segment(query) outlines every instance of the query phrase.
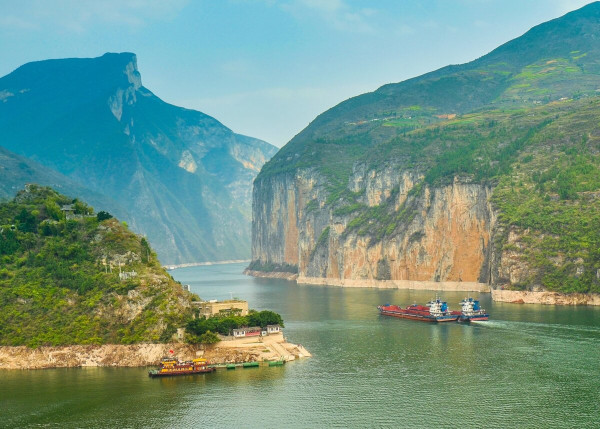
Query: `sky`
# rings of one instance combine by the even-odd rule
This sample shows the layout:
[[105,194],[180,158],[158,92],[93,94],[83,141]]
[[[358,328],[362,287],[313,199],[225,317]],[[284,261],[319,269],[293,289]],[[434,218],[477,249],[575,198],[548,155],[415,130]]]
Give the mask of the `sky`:
[[534,26],[584,6],[588,0],[213,0],[0,0],[0,76],[6,75],[24,63],[52,58],[96,57],[108,52],[135,52],[143,85],[167,102],[209,114],[236,132],[265,140],[277,146],[282,146],[305,127],[320,113],[353,96],[372,91],[385,83],[398,82],[448,65],[468,62],[521,35]]

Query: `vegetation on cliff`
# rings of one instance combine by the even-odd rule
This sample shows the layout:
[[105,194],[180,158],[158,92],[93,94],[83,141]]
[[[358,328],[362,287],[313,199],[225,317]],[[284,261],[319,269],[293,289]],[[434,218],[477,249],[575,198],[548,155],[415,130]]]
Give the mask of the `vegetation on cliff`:
[[118,221],[105,212],[94,213],[92,208],[83,202],[66,197],[49,188],[29,185],[11,201],[0,204],[0,331],[0,345],[27,345],[32,347],[48,345],[161,342],[170,340],[178,327],[183,326],[192,316],[190,302],[194,297],[173,280],[160,265],[156,256],[146,239],[130,232],[125,224]]
[[[579,108],[554,120],[523,150],[518,161],[514,163],[509,173],[500,177],[492,198],[499,211],[499,222],[504,228],[497,245],[516,255],[531,269],[528,276],[518,283],[510,286],[516,289],[529,289],[541,284],[548,290],[568,293],[573,292],[600,293],[600,155],[600,134],[597,127],[600,120],[600,99],[583,102]],[[511,231],[519,237],[515,243],[506,242]]]
[[[512,282],[510,278],[497,278],[498,282],[521,290],[542,288],[564,292],[596,292],[600,290],[600,245],[597,232],[600,228],[600,134],[597,129],[600,118],[600,46],[596,41],[600,34],[600,3],[594,3],[555,20],[542,24],[471,63],[447,67],[401,83],[386,85],[373,92],[349,99],[319,116],[265,165],[255,182],[265,198],[270,186],[259,186],[302,171],[310,171],[312,181],[321,185],[327,197],[322,201],[311,200],[298,209],[310,217],[323,210],[330,222],[313,231],[311,255],[324,255],[318,248],[328,248],[331,227],[343,228],[342,238],[352,235],[366,238],[369,247],[387,240],[418,242],[424,233],[420,231],[408,236],[407,228],[418,215],[426,212],[425,195],[456,182],[474,184],[492,189],[492,203],[498,215],[497,230],[491,231],[497,254],[509,255],[529,273]],[[386,189],[380,203],[374,203],[356,183],[357,171],[366,171],[373,177],[382,177],[390,171],[408,172],[413,182],[401,201],[399,195],[402,184],[397,182]],[[381,278],[389,277],[386,260],[383,254]],[[261,259],[253,264],[276,265],[282,261]]]

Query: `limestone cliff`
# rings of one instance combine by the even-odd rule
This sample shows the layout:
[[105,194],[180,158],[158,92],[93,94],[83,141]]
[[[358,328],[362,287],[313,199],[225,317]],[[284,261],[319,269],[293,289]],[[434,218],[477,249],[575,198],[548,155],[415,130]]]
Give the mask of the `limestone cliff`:
[[296,173],[256,180],[253,204],[253,258],[255,266],[297,266],[300,282],[304,278],[388,280],[483,283],[489,282],[492,232],[496,223],[496,216],[490,203],[491,187],[457,180],[447,186],[432,188],[424,187],[419,194],[413,191],[420,178],[411,171],[399,171],[392,166],[379,171],[358,166],[350,178],[348,190],[359,196],[359,203],[369,207],[385,206],[394,213],[405,217],[404,221],[379,238],[374,233],[363,233],[352,226],[357,214],[335,210],[335,205],[327,204],[328,195],[323,177],[313,170],[301,170]]

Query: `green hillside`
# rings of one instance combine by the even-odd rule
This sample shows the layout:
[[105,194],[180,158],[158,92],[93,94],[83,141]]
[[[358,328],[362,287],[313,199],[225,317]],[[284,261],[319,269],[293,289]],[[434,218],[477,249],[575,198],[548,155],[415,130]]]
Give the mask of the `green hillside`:
[[[373,92],[352,98],[321,114],[264,166],[256,181],[265,182],[302,170],[316,171],[323,176],[328,197],[325,209],[333,215],[332,223],[346,224],[344,216],[351,216],[344,233],[368,237],[373,244],[398,234],[414,217],[419,207],[414,198],[408,198],[400,208],[394,207],[398,191],[396,185],[386,203],[368,207],[363,194],[350,191],[349,179],[358,165],[375,172],[392,169],[413,172],[420,178],[410,193],[411,197],[421,195],[425,187],[440,187],[457,180],[491,186],[499,225],[494,238],[497,251],[510,250],[507,238],[512,227],[518,231],[522,246],[514,250],[531,269],[530,279],[509,287],[524,289],[542,286],[546,289],[567,292],[596,292],[600,291],[600,117],[600,3],[593,4],[533,28],[524,35],[467,64],[451,66],[399,83],[386,85]],[[317,210],[316,202],[307,204],[306,211]]]
[[[380,149],[376,145],[400,142],[407,133],[446,121],[448,116],[493,110],[529,109],[563,99],[578,99],[596,96],[600,87],[600,45],[596,40],[600,35],[600,3],[596,2],[562,17],[535,27],[522,36],[501,46],[490,53],[470,63],[445,67],[436,71],[399,83],[385,85],[375,91],[349,99],[318,116],[313,122],[286,145],[261,171],[261,177],[311,165],[330,165],[333,160],[327,157],[330,145],[344,148],[343,158],[335,164],[345,164]],[[321,162],[321,150],[326,158]]]
[[443,120],[437,116],[451,114],[462,114],[493,105],[499,107],[545,103],[565,97],[578,98],[595,94],[599,88],[600,64],[600,44],[596,41],[600,31],[600,4],[596,2],[556,19],[536,26],[520,37],[506,43],[483,57],[463,65],[453,65],[398,83],[384,85],[375,91],[348,99],[318,116],[313,122],[286,145],[292,148],[320,138],[339,138],[343,136],[367,133],[372,144],[383,141],[407,130]]
[[[183,290],[161,267],[156,256],[145,239],[130,232],[127,227],[105,212],[94,213],[92,208],[83,202],[66,197],[49,188],[29,185],[10,202],[0,203],[0,338],[0,345],[48,345],[156,342],[168,341],[178,328],[184,325],[191,316],[190,303],[193,296]],[[127,278],[120,279],[120,271],[134,274]],[[60,210],[70,205],[73,210]]]

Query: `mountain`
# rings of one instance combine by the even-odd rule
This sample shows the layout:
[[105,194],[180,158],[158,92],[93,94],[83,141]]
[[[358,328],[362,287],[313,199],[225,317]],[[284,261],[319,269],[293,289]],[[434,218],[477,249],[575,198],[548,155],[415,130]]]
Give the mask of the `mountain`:
[[78,195],[87,199],[94,193],[113,201],[126,212],[120,215],[139,233],[146,235],[155,247],[164,264],[246,258],[250,247],[251,183],[263,163],[275,153],[275,147],[256,139],[236,134],[215,119],[200,112],[167,104],[142,85],[135,55],[130,53],[108,54],[98,58],[48,60],[25,64],[0,80],[0,146],[57,172],[89,191]]
[[403,82],[385,85],[373,92],[354,97],[321,114],[264,165],[253,186],[252,270],[298,272],[299,281],[338,284],[351,281],[367,284],[377,280],[448,282],[462,283],[462,288],[476,288],[483,284],[498,288],[571,292],[600,292],[600,260],[598,235],[600,206],[600,135],[597,127],[600,117],[600,3],[595,3],[533,28],[524,35],[467,64],[449,66]]
[[[598,41],[600,10],[598,3],[593,3],[579,10],[535,27],[522,36],[506,43],[483,57],[464,65],[452,65],[403,82],[385,85],[373,92],[351,98],[318,116],[313,122],[287,145],[291,147],[322,138],[338,138],[345,135],[353,135],[370,130],[369,121],[400,120],[403,124],[393,124],[397,128],[409,129],[437,121],[439,115],[468,113],[485,106],[505,107],[523,103],[530,104],[537,101],[546,103],[563,97],[595,95],[598,88],[597,76],[600,71],[600,45]],[[378,142],[387,138],[393,133],[386,128],[376,127],[382,135],[370,134],[371,142]]]
[[[130,232],[126,226],[102,212],[95,215],[87,204],[59,194],[50,188],[28,185],[11,201],[0,203],[0,303],[0,345],[37,347],[41,345],[108,344],[169,341],[175,332],[192,318],[191,302],[195,297],[181,288],[161,266],[156,256],[145,239]],[[73,207],[71,212],[62,210],[66,205]]]

